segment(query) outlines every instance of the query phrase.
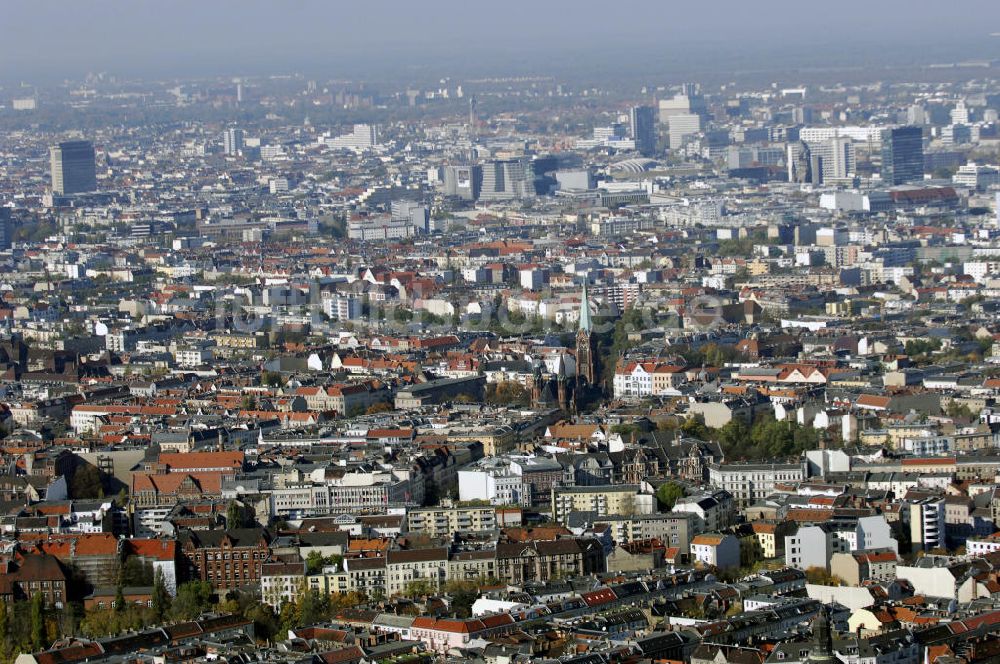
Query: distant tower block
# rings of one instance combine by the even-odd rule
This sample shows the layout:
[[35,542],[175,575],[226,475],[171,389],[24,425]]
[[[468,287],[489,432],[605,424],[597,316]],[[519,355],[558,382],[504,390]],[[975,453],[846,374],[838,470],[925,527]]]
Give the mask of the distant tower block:
[[477,127],[477,112],[478,102],[476,96],[471,96],[469,102],[469,129],[470,135],[475,135]]
[[79,140],[63,142],[50,148],[51,185],[53,193],[59,195],[69,195],[97,191],[95,151],[93,145],[88,141]]

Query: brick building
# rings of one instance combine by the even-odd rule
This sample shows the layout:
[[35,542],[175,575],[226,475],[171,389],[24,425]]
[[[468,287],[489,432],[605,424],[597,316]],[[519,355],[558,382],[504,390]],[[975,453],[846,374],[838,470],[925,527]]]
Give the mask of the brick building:
[[263,563],[269,559],[270,534],[263,528],[240,528],[242,529],[183,531],[178,534],[180,552],[186,564],[186,575],[188,579],[208,581],[214,588],[226,590],[260,584]]

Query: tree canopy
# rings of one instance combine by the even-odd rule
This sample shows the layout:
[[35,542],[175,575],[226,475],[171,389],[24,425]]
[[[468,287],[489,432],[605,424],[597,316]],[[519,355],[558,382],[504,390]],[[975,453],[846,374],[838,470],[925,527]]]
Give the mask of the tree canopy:
[[662,508],[667,511],[671,510],[679,498],[684,496],[685,492],[682,486],[675,482],[667,482],[660,486],[656,493],[656,496]]

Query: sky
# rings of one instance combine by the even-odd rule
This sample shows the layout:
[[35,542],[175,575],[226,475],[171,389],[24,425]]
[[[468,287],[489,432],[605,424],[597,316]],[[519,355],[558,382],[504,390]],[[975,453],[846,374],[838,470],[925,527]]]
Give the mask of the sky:
[[956,5],[910,0],[797,0],[684,0],[352,0],[42,0],[3,0],[0,10],[0,80],[79,78],[88,72],[103,71],[125,75],[175,76],[272,74],[294,71],[356,77],[368,71],[391,73],[426,67],[496,73],[505,71],[532,72],[591,66],[633,68],[685,62],[753,65],[756,58],[837,64],[859,58],[898,57],[920,59],[957,57],[1000,57],[1000,38],[988,36],[1000,30],[1000,3],[996,0],[963,0]]

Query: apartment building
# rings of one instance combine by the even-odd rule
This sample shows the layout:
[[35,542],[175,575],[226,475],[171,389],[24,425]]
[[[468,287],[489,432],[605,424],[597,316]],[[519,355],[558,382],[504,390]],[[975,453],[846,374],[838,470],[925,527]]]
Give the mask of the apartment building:
[[452,508],[426,508],[410,510],[407,514],[407,530],[412,533],[424,534],[433,537],[445,536],[449,537],[456,531],[475,531],[492,530],[497,528],[496,508],[490,507],[454,507]]
[[576,487],[556,486],[551,489],[551,506],[553,518],[557,521],[564,522],[570,513],[575,511],[594,512],[599,517],[611,515],[622,515],[651,514],[655,513],[656,498],[651,494],[641,493],[641,485],[625,484],[623,485],[603,485]]

